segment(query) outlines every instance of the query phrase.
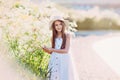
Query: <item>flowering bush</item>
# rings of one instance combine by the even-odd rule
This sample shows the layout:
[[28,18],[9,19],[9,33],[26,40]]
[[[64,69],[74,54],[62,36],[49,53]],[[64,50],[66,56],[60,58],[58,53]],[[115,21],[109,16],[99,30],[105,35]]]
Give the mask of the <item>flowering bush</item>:
[[[50,46],[50,37],[51,31],[49,31],[49,24],[50,18],[51,16],[60,15],[64,17],[67,17],[67,15],[53,6],[55,6],[55,4],[51,4],[47,3],[48,4],[42,3],[38,5],[37,5],[33,3],[28,0],[10,0],[9,2],[6,0],[0,0],[0,26],[3,30],[4,34],[10,49],[11,53],[10,55],[14,57],[18,62],[26,67],[38,76],[39,76],[42,78],[47,78],[47,75],[49,72],[47,68],[48,68],[49,55],[42,50],[41,47],[41,46],[45,45]],[[74,29],[72,30],[72,27],[68,29],[70,31],[74,31]],[[72,26],[74,26],[71,21],[70,26]]]
[[39,76],[42,76],[42,78],[46,78],[48,73],[47,69],[48,65],[49,55],[47,53],[43,52],[43,51],[40,46],[44,43],[47,44],[48,40],[47,42],[48,39],[45,40],[47,41],[38,41],[37,38],[38,34],[36,33],[31,34],[27,33],[25,33],[24,36],[26,39],[27,37],[30,38],[26,40],[22,39],[24,41],[23,44],[20,38],[14,38],[16,37],[11,38],[11,36],[7,35],[7,39],[11,50],[13,54],[13,55],[17,60],[18,61],[33,72],[34,73]]

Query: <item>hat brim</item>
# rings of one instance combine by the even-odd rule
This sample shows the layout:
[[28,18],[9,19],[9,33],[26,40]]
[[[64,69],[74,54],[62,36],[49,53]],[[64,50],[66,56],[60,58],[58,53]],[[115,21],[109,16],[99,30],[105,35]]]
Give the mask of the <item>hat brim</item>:
[[51,31],[53,26],[52,25],[55,21],[59,20],[64,22],[65,24],[65,28],[68,29],[69,24],[67,20],[61,19],[53,19],[55,20],[51,20],[50,23],[50,28],[49,28]]

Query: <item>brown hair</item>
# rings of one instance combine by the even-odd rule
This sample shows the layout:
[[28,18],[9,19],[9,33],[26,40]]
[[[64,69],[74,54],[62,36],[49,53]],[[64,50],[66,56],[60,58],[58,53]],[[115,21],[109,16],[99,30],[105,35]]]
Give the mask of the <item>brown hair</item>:
[[[62,37],[63,41],[61,47],[61,49],[64,49],[66,44],[66,40],[65,27],[65,23],[61,20],[56,20],[59,21],[60,21],[63,27],[62,28]],[[57,36],[57,32],[55,28],[55,23],[56,21],[54,21],[52,25],[52,48],[55,48],[55,39]]]

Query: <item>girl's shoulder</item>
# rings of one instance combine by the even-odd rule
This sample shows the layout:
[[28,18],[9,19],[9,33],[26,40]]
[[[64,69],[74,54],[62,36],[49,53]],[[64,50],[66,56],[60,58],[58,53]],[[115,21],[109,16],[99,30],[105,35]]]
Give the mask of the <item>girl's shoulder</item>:
[[71,35],[68,33],[66,33],[66,37],[69,38],[70,38]]
[[65,33],[67,38],[67,36],[71,38],[72,38],[76,37],[75,36],[74,32],[67,32]]

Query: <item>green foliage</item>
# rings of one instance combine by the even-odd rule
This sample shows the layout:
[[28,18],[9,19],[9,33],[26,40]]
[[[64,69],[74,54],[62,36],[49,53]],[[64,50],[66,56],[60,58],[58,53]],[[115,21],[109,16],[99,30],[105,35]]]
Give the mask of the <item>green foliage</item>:
[[20,8],[25,9],[25,7],[21,4],[18,2],[14,4],[13,7],[14,8]]
[[43,79],[49,78],[48,77],[47,75],[49,74],[48,70],[48,66],[49,56],[48,54],[44,52],[40,46],[45,43],[46,44],[48,43],[48,39],[45,40],[47,41],[39,41],[39,43],[37,39],[38,35],[37,33],[33,33],[31,34],[26,32],[25,34],[24,32],[24,37],[25,35],[27,39],[28,36],[30,38],[22,43],[20,42],[20,38],[18,37],[13,37],[9,35],[9,34],[8,32],[6,37],[10,48],[10,50],[12,53],[12,54],[16,59],[21,64],[32,72],[38,76],[39,76]]
[[81,23],[78,19],[77,23],[78,27],[76,27],[76,29],[81,30],[87,30],[92,29],[93,23],[94,23],[93,19],[87,18],[82,22]]
[[120,29],[120,25],[118,25],[116,21],[108,18],[102,18],[101,20],[97,21],[96,22],[95,18],[87,18],[83,21],[77,20],[77,25],[79,26],[75,28],[78,30],[119,30]]

